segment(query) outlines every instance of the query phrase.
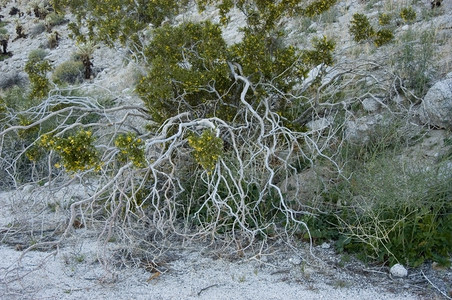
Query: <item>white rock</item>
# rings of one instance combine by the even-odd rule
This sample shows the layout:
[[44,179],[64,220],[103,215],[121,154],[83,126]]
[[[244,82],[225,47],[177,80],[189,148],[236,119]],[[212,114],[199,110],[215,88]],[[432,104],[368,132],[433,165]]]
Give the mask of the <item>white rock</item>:
[[448,129],[452,129],[452,72],[445,79],[438,82],[432,86],[425,96],[422,103],[422,108],[420,112],[420,116],[422,121],[428,124]]
[[324,249],[329,249],[330,248],[330,244],[326,242],[324,242],[323,244],[322,242],[321,248]]
[[377,101],[371,98],[367,98],[362,101],[363,109],[369,112],[374,112],[378,110],[380,105]]
[[405,277],[408,275],[408,271],[407,270],[403,265],[399,264],[396,264],[392,266],[390,270],[390,274],[395,277]]
[[319,131],[323,130],[331,125],[331,122],[326,118],[319,118],[321,119],[314,120],[307,123],[306,125],[310,130],[311,131]]
[[32,190],[33,192],[34,186],[30,184],[28,184],[24,186],[22,190],[25,194],[31,194]]
[[346,122],[346,139],[350,141],[360,143],[364,143],[368,141],[369,137],[378,125],[383,125],[389,121],[384,119],[383,115],[379,114],[374,114],[376,115],[371,115],[362,117],[354,120],[350,120]]

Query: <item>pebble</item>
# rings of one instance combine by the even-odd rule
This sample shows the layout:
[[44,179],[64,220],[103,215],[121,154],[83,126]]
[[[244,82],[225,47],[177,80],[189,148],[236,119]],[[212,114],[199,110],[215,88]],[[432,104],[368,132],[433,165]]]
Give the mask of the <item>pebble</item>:
[[323,244],[322,242],[321,248],[324,249],[329,249],[330,248],[330,244],[326,242],[324,242]]
[[396,264],[392,266],[390,270],[390,274],[395,277],[405,277],[408,275],[408,271],[407,270],[403,265],[399,264]]

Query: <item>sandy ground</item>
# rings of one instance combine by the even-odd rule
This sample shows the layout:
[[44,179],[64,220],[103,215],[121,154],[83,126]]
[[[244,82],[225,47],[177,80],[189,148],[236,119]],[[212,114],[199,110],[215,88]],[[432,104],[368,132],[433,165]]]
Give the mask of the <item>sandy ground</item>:
[[0,271],[2,275],[0,283],[0,299],[374,299],[420,299],[423,298],[409,293],[404,289],[394,293],[347,274],[338,274],[334,276],[317,268],[293,264],[289,261],[284,262],[282,257],[278,257],[279,261],[273,266],[263,264],[255,261],[233,262],[222,259],[214,259],[202,255],[196,250],[184,250],[178,259],[169,263],[163,274],[147,271],[143,268],[124,268],[116,271],[115,281],[111,276],[106,276],[106,271],[97,261],[90,244],[86,244],[74,253],[74,249],[64,248],[55,253],[34,251],[28,253],[18,265],[14,263],[22,253],[7,246],[0,246]]
[[[414,286],[413,281],[406,278],[390,278],[387,267],[370,268],[350,261],[341,265],[341,256],[334,253],[332,247],[318,246],[311,249],[316,258],[309,254],[309,248],[300,247],[299,252],[289,251],[281,246],[274,246],[270,255],[257,258],[232,258],[218,250],[199,245],[183,247],[178,244],[167,246],[165,251],[154,260],[155,265],[138,265],[117,254],[122,246],[112,242],[106,255],[99,250],[95,231],[85,228],[74,230],[73,234],[57,247],[47,247],[27,252],[23,250],[30,244],[30,237],[34,235],[27,232],[27,228],[35,228],[35,234],[43,236],[61,220],[64,210],[52,210],[49,204],[58,199],[70,198],[81,191],[79,187],[68,188],[57,193],[44,193],[26,188],[21,192],[0,193],[0,299],[279,299],[431,299],[428,288]],[[110,259],[109,271],[101,262],[105,258]]]

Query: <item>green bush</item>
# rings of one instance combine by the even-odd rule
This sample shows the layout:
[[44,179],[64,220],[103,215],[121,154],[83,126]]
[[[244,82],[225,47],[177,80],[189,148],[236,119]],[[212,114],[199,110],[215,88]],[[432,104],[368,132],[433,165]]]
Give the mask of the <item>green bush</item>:
[[325,36],[321,38],[314,38],[312,41],[314,48],[313,50],[308,50],[304,52],[304,58],[307,63],[314,66],[318,65],[322,63],[329,66],[333,65],[334,60],[333,57],[333,52],[335,48],[335,43],[333,40],[329,39]]
[[47,51],[41,48],[36,49],[31,51],[30,52],[28,56],[28,60],[36,61],[40,61],[44,60],[48,53]]
[[30,52],[27,62],[25,66],[25,71],[28,75],[30,80],[31,86],[30,97],[32,98],[41,99],[47,96],[50,90],[50,82],[47,78],[47,72],[52,69],[49,61],[45,59],[47,52],[42,49],[38,49]]
[[[227,62],[240,64],[242,74],[254,82],[271,82],[271,85],[259,84],[255,89],[255,93],[246,95],[248,101],[253,104],[259,103],[259,98],[268,94],[267,89],[275,88],[282,92],[289,92],[295,84],[305,77],[310,66],[314,62],[323,61],[327,63],[332,63],[332,57],[331,52],[334,47],[334,42],[325,38],[314,41],[315,52],[308,52],[306,56],[311,60],[300,60],[301,52],[292,46],[285,46],[280,39],[250,30],[244,30],[244,37],[241,42],[228,47],[222,37],[220,27],[209,22],[198,23],[185,23],[178,26],[162,26],[154,31],[154,37],[145,51],[150,67],[147,75],[137,84],[137,91],[144,101],[151,114],[154,121],[160,123],[181,111],[191,112],[195,117],[207,117],[216,116],[228,121],[234,120],[239,107],[240,97],[236,88],[230,89],[235,80],[230,76],[230,68]],[[293,118],[286,115],[287,109],[283,98],[278,104],[279,110],[289,124]],[[212,89],[212,83],[217,91]]]
[[391,42],[394,38],[394,34],[393,34],[392,30],[386,28],[379,30],[375,35],[375,37],[374,42],[377,47],[379,47],[386,44]]
[[400,13],[400,17],[402,18],[404,22],[408,23],[412,23],[416,18],[416,13],[412,7],[405,7],[407,8],[402,8]]
[[341,241],[344,249],[359,252],[366,257],[370,257],[382,262],[388,262],[392,264],[398,262],[412,266],[417,266],[428,260],[433,260],[442,264],[448,264],[452,247],[452,187],[450,183],[452,179],[450,174],[439,176],[438,169],[433,167],[430,171],[405,163],[394,157],[382,156],[365,164],[361,170],[357,170],[348,183],[339,190],[339,201],[344,203],[338,216],[338,229],[347,238]]
[[349,29],[353,37],[356,42],[366,41],[374,37],[375,31],[371,25],[368,18],[365,15],[357,13],[353,15]]
[[337,0],[321,0],[319,1],[314,1],[307,5],[303,12],[307,16],[312,17],[316,15],[322,14],[324,12],[328,10],[334,5],[336,4]]
[[218,160],[223,152],[223,140],[220,138],[215,136],[214,132],[211,130],[204,130],[201,135],[197,135],[193,134],[188,137],[188,144],[192,147],[194,151],[192,153],[195,159],[207,172],[211,172],[214,168]]
[[83,76],[84,66],[82,62],[78,61],[66,61],[59,65],[55,68],[52,75],[52,79],[55,83],[59,84],[66,83],[71,84],[75,84],[83,81]]
[[379,25],[383,26],[390,25],[391,21],[391,15],[385,13],[381,13],[380,15],[379,13],[378,19]]
[[[74,134],[64,138],[59,137],[55,137],[49,134],[42,135],[40,139],[39,146],[57,152],[62,160],[63,166],[69,173],[91,169],[99,170],[101,166],[100,160],[98,156],[98,152],[93,144],[94,140],[92,135],[92,131],[86,130],[80,130]],[[54,167],[62,167],[58,162]]]
[[47,30],[50,30],[52,27],[63,24],[67,21],[64,16],[64,15],[56,13],[57,12],[50,12],[45,18],[45,25],[47,28]]
[[137,135],[130,133],[122,134],[118,135],[115,141],[115,146],[119,149],[118,160],[123,163],[132,162],[135,167],[140,168],[144,167],[146,163],[144,153],[144,141],[136,136]]
[[431,85],[432,81],[436,75],[435,59],[436,57],[436,47],[434,46],[436,37],[434,31],[430,31],[428,30],[419,32],[409,29],[408,31],[404,32],[398,40],[398,46],[394,55],[394,67],[396,74],[402,78],[406,87],[413,91],[414,95],[418,97],[423,97],[427,92]]
[[40,34],[46,31],[46,27],[44,23],[45,22],[39,22],[34,26],[30,28],[29,32],[32,37],[35,37]]
[[65,12],[65,8],[69,8],[76,17],[76,21],[71,23],[69,27],[79,42],[86,42],[87,36],[81,33],[80,28],[88,28],[88,39],[96,41],[103,41],[110,45],[118,40],[123,44],[135,41],[138,32],[151,24],[158,28],[166,18],[170,18],[178,13],[180,8],[184,6],[188,1],[170,0],[139,1],[117,0],[108,0],[104,1],[88,0],[82,2],[70,0],[53,0],[53,5],[58,13]]
[[[176,27],[170,26],[164,26],[155,30],[153,39],[147,48],[145,54],[149,58],[150,68],[147,75],[137,84],[137,91],[144,101],[152,116],[153,120],[160,123],[181,111],[193,112],[200,117],[216,114],[223,117],[231,107],[227,105],[212,106],[213,102],[218,100],[216,95],[209,91],[208,86],[210,82],[215,82],[216,89],[222,94],[226,91],[230,84],[229,69],[226,61],[227,57],[227,47],[221,35],[221,29],[208,21],[200,24],[186,23]],[[185,101],[176,103],[182,94]],[[224,98],[224,102],[228,102],[233,99]]]

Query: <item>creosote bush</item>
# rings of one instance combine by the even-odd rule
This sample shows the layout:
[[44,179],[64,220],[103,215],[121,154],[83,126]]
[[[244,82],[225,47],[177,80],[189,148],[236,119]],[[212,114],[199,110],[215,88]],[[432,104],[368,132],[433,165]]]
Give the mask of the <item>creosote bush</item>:
[[416,13],[412,7],[404,7],[406,8],[402,8],[400,12],[400,16],[404,22],[409,23],[411,23],[415,21],[416,17]]
[[335,48],[335,41],[324,36],[321,38],[314,38],[312,42],[314,49],[312,50],[306,50],[304,53],[304,58],[307,63],[314,66],[318,65],[322,63],[328,66],[332,66],[334,63],[333,52]]
[[384,13],[380,13],[378,17],[378,21],[379,25],[383,26],[390,25],[391,21],[391,15]]
[[50,90],[50,82],[47,77],[47,72],[49,72],[52,68],[49,61],[45,59],[46,54],[45,50],[37,49],[30,52],[27,62],[25,66],[25,71],[28,75],[30,80],[31,86],[30,97],[33,98],[41,99],[47,96]]
[[182,111],[192,112],[196,117],[203,117],[216,115],[225,118],[231,118],[235,115],[235,111],[229,112],[231,110],[236,110],[235,98],[230,98],[225,95],[222,99],[218,97],[217,90],[222,96],[230,86],[229,71],[227,63],[227,47],[221,36],[220,27],[209,22],[205,22],[200,24],[186,23],[176,27],[164,26],[155,30],[153,39],[146,49],[145,55],[150,59],[150,68],[147,75],[141,79],[137,86],[137,90],[149,110],[154,121],[161,123]]
[[394,35],[392,31],[392,30],[385,28],[382,29],[376,32],[374,42],[377,47],[387,44],[393,41],[394,39]]
[[379,47],[389,43],[394,40],[394,35],[393,30],[390,25],[391,17],[387,14],[382,13],[378,17],[378,22],[381,27],[379,30],[375,30],[366,15],[360,14],[354,14],[349,28],[352,35],[355,41],[359,42],[364,41],[368,41],[373,40],[375,46]]
[[223,140],[215,135],[215,133],[211,130],[204,130],[201,135],[191,134],[188,138],[188,144],[192,147],[194,151],[192,153],[196,161],[209,173],[211,173],[217,162],[223,152]]
[[[17,101],[27,109],[19,114],[19,105],[12,105],[11,97],[5,97],[0,107],[2,120],[0,136],[8,141],[8,147],[1,148],[0,165],[16,187],[27,180],[36,183],[51,177],[49,186],[70,184],[68,177],[90,186],[90,195],[71,205],[71,220],[63,235],[68,236],[78,210],[88,219],[105,224],[99,239],[107,241],[115,234],[142,249],[157,241],[156,237],[176,234],[186,239],[206,238],[236,245],[237,254],[249,249],[264,249],[266,244],[280,238],[298,238],[311,242],[313,238],[338,238],[338,248],[349,250],[364,248],[363,253],[383,261],[406,261],[416,266],[410,249],[417,249],[424,260],[448,254],[438,243],[449,237],[448,205],[449,189],[440,181],[428,181],[442,192],[436,194],[417,172],[401,174],[380,166],[379,153],[370,151],[368,145],[360,148],[367,161],[348,157],[341,162],[342,149],[348,146],[342,135],[348,118],[352,118],[361,104],[363,88],[370,97],[381,99],[392,97],[395,76],[374,62],[338,66],[339,74],[327,79],[323,72],[335,63],[335,41],[324,36],[312,40],[312,49],[299,49],[287,42],[283,28],[285,18],[321,14],[330,8],[336,1],[243,1],[196,1],[198,5],[218,5],[221,15],[221,25],[210,22],[172,24],[172,15],[184,10],[185,1],[53,0],[57,14],[69,9],[76,21],[69,26],[79,41],[78,61],[59,66],[53,73],[54,81],[73,83],[83,64],[85,78],[91,78],[94,44],[100,40],[111,46],[126,45],[142,69],[144,74],[135,89],[145,104],[106,105],[94,97],[74,94],[75,87],[56,88],[50,94],[46,73],[50,70],[43,54],[30,55],[29,75],[33,85],[41,84],[39,101]],[[300,198],[303,182],[296,183],[293,198],[282,187],[305,171],[319,164],[335,171],[330,181],[338,184],[322,192],[325,208],[317,202],[307,208],[308,197]],[[350,29],[356,41],[373,41],[378,47],[392,40],[392,31],[383,17],[380,31],[373,28],[366,16],[355,14]],[[247,18],[242,40],[229,46],[222,37],[222,25],[227,24],[229,11],[235,7],[242,11]],[[333,119],[325,127],[318,130],[304,125],[323,116]],[[320,74],[313,83],[306,83],[305,78],[316,66]],[[415,195],[408,188],[416,182],[434,196],[417,191]],[[379,136],[376,144],[386,150],[391,147]],[[417,235],[433,237],[421,246]],[[391,185],[391,181],[403,183],[402,192]],[[44,172],[27,172],[40,163]],[[29,177],[18,175],[15,170],[26,170]],[[352,164],[359,165],[359,171],[346,169]],[[434,203],[433,213],[427,209],[426,203]],[[382,181],[376,188],[370,184]],[[328,232],[322,232],[323,226],[328,226]],[[376,81],[382,72],[384,79]]]
[[353,37],[356,42],[366,41],[370,39],[374,36],[375,32],[369,21],[367,17],[363,14],[361,14],[357,13],[353,15],[353,18],[350,23],[351,23],[350,26],[349,30]]
[[128,133],[126,134],[122,134],[118,135],[115,141],[115,146],[119,149],[118,160],[123,163],[132,162],[135,167],[140,168],[144,168],[146,163],[145,159],[144,150],[144,141],[136,136],[136,134]]
[[[93,145],[94,139],[92,135],[92,131],[86,130],[80,130],[73,135],[63,138],[53,136],[49,134],[42,135],[39,144],[39,146],[55,151],[62,158],[62,165],[69,173],[87,170],[89,169],[100,170],[101,164],[98,156],[98,152]],[[54,167],[61,168],[61,163],[56,163]]]

